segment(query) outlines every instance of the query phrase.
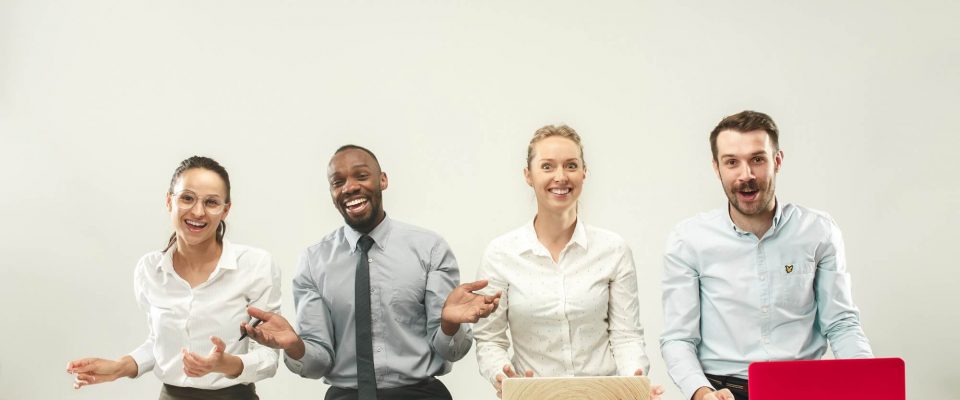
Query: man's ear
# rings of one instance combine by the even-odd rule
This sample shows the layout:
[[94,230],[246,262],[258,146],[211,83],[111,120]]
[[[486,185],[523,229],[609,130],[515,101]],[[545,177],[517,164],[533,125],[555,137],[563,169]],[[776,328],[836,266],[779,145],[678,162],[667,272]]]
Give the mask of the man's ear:
[[778,150],[774,155],[775,173],[778,173],[781,169],[784,156],[784,152],[782,150]]
[[381,190],[386,190],[388,186],[388,178],[386,172],[381,171],[380,176],[380,186]]

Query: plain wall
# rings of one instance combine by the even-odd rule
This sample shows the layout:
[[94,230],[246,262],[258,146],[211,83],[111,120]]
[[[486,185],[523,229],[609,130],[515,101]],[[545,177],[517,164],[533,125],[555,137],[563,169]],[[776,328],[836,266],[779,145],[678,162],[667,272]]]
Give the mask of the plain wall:
[[[449,241],[459,260],[463,279],[473,280],[482,251],[491,239],[532,219],[536,201],[521,176],[528,137],[544,123],[567,123],[583,134],[589,173],[580,207],[585,222],[620,233],[632,246],[637,264],[641,313],[655,382],[665,384],[668,400],[681,399],[660,358],[662,250],[667,234],[677,221],[727,203],[710,163],[707,134],[722,117],[748,108],[771,114],[781,127],[785,162],[778,183],[778,199],[830,212],[844,231],[854,296],[876,355],[905,358],[909,398],[960,398],[956,393],[958,345],[956,246],[960,192],[956,180],[960,57],[959,3],[951,1],[878,2],[512,1],[95,1],[0,0],[0,135],[2,289],[0,293],[0,399],[119,399],[156,397],[160,384],[153,375],[75,390],[65,363],[83,356],[119,357],[143,342],[147,326],[132,294],[132,271],[140,255],[163,246],[172,229],[163,198],[172,172],[181,159],[198,153],[218,159],[230,171],[234,190],[228,238],[270,251],[283,269],[283,312],[292,314],[290,282],[299,251],[342,224],[325,187],[326,162],[334,149],[348,142],[367,146],[377,153],[391,181],[384,202],[391,217],[437,231]],[[262,399],[318,398],[326,388],[321,382],[299,378],[281,366],[275,378],[257,383]],[[458,399],[494,399],[494,390],[479,376],[473,351],[442,379]],[[798,384],[816,384],[815,377],[798,377]]]

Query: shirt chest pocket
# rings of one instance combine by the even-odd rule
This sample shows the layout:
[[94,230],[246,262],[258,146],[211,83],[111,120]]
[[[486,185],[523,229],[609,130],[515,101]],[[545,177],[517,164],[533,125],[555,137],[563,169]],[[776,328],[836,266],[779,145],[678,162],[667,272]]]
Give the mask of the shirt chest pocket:
[[390,299],[390,305],[391,317],[397,322],[405,324],[417,325],[425,327],[426,322],[426,318],[424,302],[424,288],[395,288]]
[[815,298],[814,283],[816,275],[816,267],[815,263],[809,262],[803,262],[792,264],[786,264],[782,266],[775,273],[776,278],[774,290],[775,298],[777,304],[791,307],[792,308],[806,308],[813,305]]

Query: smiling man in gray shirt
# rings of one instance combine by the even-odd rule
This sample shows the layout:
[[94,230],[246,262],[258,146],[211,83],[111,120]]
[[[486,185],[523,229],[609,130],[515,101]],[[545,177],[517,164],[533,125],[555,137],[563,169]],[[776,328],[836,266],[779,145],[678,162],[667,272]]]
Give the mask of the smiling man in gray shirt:
[[459,276],[457,262],[447,243],[435,233],[388,218],[382,206],[382,191],[388,187],[387,177],[373,153],[360,146],[346,145],[336,151],[329,162],[328,181],[333,202],[347,223],[307,249],[301,257],[293,284],[297,315],[297,333],[282,316],[252,308],[249,314],[265,322],[255,328],[243,327],[253,339],[265,345],[284,350],[286,364],[291,371],[307,378],[323,378],[332,386],[324,398],[330,400],[362,399],[451,399],[450,394],[441,382],[433,377],[450,372],[453,362],[462,358],[471,348],[472,334],[469,324],[489,315],[499,304],[499,295],[483,296],[471,293],[487,285],[484,280],[458,286]]

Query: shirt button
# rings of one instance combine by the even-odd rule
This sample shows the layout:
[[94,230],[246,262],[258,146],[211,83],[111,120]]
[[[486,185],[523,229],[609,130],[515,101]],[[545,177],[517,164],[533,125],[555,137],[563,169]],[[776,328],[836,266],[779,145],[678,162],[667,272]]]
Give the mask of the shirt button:
[[765,279],[765,275],[760,275],[759,279],[760,281],[764,281]]
[[375,289],[371,289],[370,292],[372,294],[376,293],[375,292]]
[[382,347],[378,346],[376,349],[377,352],[382,352]]
[[762,308],[761,306],[761,311],[762,313],[766,313],[768,312],[768,308],[767,306],[763,306]]
[[369,258],[368,261],[368,263],[372,263],[373,262],[372,258]]

